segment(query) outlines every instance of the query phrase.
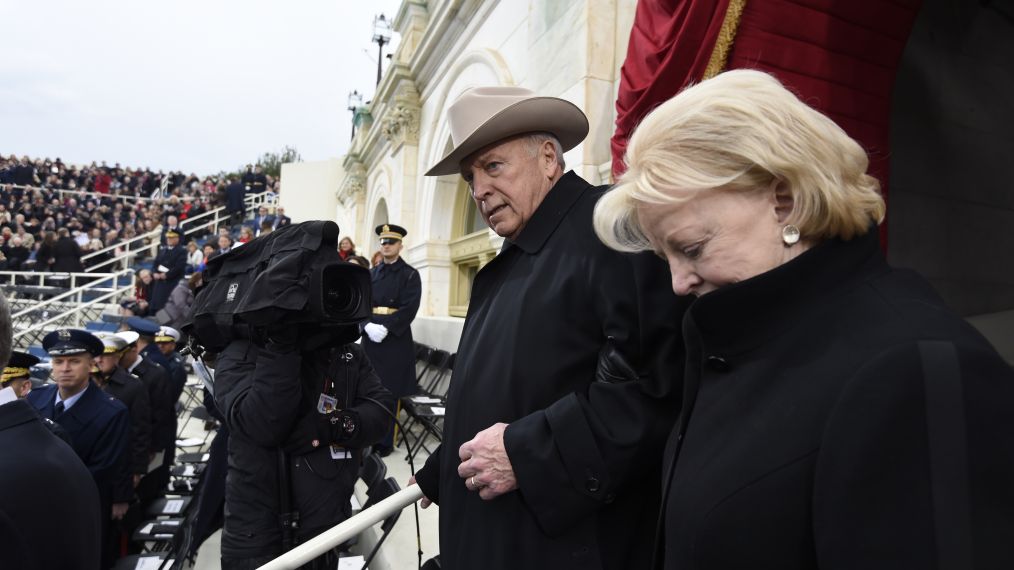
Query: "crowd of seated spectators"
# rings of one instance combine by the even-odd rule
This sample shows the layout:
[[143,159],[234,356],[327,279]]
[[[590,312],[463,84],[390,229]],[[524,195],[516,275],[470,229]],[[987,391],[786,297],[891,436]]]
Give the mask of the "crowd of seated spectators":
[[121,253],[118,248],[82,262],[82,256],[119,244],[160,227],[170,227],[225,203],[227,184],[243,184],[252,192],[277,189],[277,181],[251,167],[242,179],[158,171],[93,163],[87,166],[68,165],[58,158],[54,160],[0,155],[0,270],[78,272],[112,258]]

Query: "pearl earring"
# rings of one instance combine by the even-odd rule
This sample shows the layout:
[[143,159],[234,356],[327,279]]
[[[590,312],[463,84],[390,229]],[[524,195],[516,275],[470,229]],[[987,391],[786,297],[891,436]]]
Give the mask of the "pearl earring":
[[800,238],[800,231],[795,225],[789,224],[783,227],[781,232],[783,241],[786,247],[792,246],[798,242]]

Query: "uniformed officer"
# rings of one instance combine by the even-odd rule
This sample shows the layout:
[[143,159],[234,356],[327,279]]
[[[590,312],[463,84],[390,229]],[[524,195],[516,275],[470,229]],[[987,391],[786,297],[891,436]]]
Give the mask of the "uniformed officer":
[[138,334],[137,344],[140,355],[152,362],[161,366],[164,370],[168,370],[168,361],[154,343],[154,338],[158,333],[161,327],[155,322],[146,318],[134,316],[126,319],[121,326],[121,330],[127,330],[132,331]]
[[153,281],[152,295],[149,304],[149,310],[152,315],[165,306],[171,293],[185,273],[187,262],[187,253],[185,248],[180,245],[180,233],[173,231],[167,231],[165,235],[166,245],[161,247],[153,263],[152,275]]
[[[187,380],[187,374],[183,357],[176,351],[176,347],[182,335],[179,331],[172,327],[162,326],[154,337],[154,345],[148,345],[156,347],[167,362],[166,370],[171,387],[172,385],[171,400],[175,406],[182,394]],[[169,470],[175,458],[176,448],[174,444],[167,447],[163,463],[165,477],[168,477]],[[174,412],[172,416],[173,424],[172,434],[178,433],[178,417]]]
[[128,344],[120,358],[120,365],[130,373],[138,377],[147,389],[151,405],[151,436],[149,448],[149,457],[163,464],[143,477],[137,489],[137,493],[142,503],[148,503],[162,494],[168,479],[168,468],[164,466],[165,455],[175,450],[176,422],[175,402],[172,400],[173,388],[165,369],[150,358],[150,352],[142,350],[141,341],[142,337],[137,331],[142,330],[147,338],[152,339],[159,326],[145,319],[128,319],[128,323],[132,322],[136,329],[115,333]]
[[[376,227],[375,232],[380,238],[380,250],[384,261],[371,270],[373,310],[372,319],[363,327],[366,336],[361,342],[384,385],[397,399],[416,393],[415,354],[411,326],[419,307],[421,295],[421,281],[418,271],[404,261],[400,256],[402,241],[407,233],[405,228],[392,224],[384,224]],[[386,442],[377,449],[382,454],[389,453],[393,444],[393,429]]]
[[177,345],[182,335],[179,331],[172,327],[162,325],[154,338],[155,345],[168,364],[167,371],[174,390],[174,402],[180,398],[186,383],[187,374],[183,357],[176,351]]
[[130,413],[131,424],[130,467],[130,477],[119,486],[114,497],[114,502],[130,502],[134,494],[134,490],[143,476],[148,472],[151,431],[151,409],[149,393],[140,379],[132,375],[119,365],[120,359],[127,346],[125,340],[113,334],[103,333],[98,335],[104,346],[103,354],[95,357],[94,381],[99,387],[126,405]]
[[18,398],[25,398],[29,393],[32,387],[30,373],[31,367],[41,362],[37,357],[20,351],[12,351],[11,356],[0,378],[0,388],[11,387]]
[[[114,488],[128,470],[130,433],[129,411],[124,404],[102,390],[91,381],[93,358],[104,352],[103,342],[87,331],[71,329],[60,329],[45,335],[42,346],[52,358],[52,375],[55,383],[32,391],[27,399],[42,415],[60,424],[68,434],[73,448],[90,472],[98,490],[102,513],[102,545],[110,545],[109,528],[111,519],[122,517],[126,510],[126,505],[113,505]],[[107,568],[113,564],[116,552],[104,547],[102,568]]]

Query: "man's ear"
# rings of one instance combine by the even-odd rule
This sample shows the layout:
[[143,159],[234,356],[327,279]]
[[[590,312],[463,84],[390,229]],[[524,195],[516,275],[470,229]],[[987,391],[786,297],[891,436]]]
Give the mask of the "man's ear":
[[772,183],[770,191],[775,213],[778,223],[786,223],[790,217],[794,209],[794,197],[788,183],[783,180],[775,179]]
[[558,168],[558,158],[555,146],[551,140],[545,140],[542,144],[539,155],[541,159],[545,175],[551,179],[555,176]]

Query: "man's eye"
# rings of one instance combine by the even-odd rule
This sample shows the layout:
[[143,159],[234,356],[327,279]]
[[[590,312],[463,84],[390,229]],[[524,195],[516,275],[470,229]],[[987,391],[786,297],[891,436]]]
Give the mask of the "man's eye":
[[685,257],[689,259],[695,259],[699,258],[702,251],[702,244],[696,244],[683,249],[682,253]]
[[485,166],[485,170],[488,171],[492,171],[497,170],[502,166],[502,162],[499,162],[496,161],[488,163]]

